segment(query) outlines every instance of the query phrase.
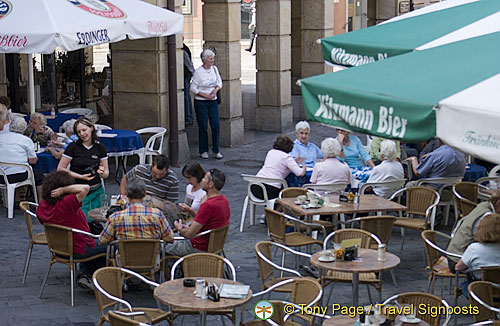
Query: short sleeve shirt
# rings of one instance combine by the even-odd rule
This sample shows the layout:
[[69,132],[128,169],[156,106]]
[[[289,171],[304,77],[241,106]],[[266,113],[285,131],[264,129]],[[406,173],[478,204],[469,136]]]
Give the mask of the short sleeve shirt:
[[323,158],[324,156],[320,149],[314,144],[309,141],[306,146],[297,139],[296,139],[291,153],[290,154],[294,159],[299,156],[305,158],[304,164],[308,167],[312,168],[317,160]]
[[[71,164],[70,171],[80,174],[87,174],[86,168],[92,168],[96,171],[100,164],[101,160],[107,159],[107,154],[106,147],[101,143],[96,141],[89,149],[79,140],[69,144],[63,155],[71,160]],[[88,184],[92,186],[100,183],[100,177],[97,173],[92,180],[88,181],[76,179],[75,182],[81,184]]]
[[[41,223],[55,224],[88,232],[90,231],[86,218],[81,208],[82,204],[78,200],[75,194],[67,194],[53,205],[51,205],[42,199],[36,212],[36,213]],[[80,254],[85,254],[85,246],[88,245],[93,248],[95,248],[95,241],[89,236],[77,233],[73,233],[73,252]]]
[[[200,233],[208,230],[217,229],[229,224],[230,212],[230,207],[227,199],[224,195],[220,195],[208,199],[201,205],[195,217],[194,221],[203,225],[199,232]],[[192,246],[198,250],[207,251],[208,247],[209,235],[206,235],[190,239]]]
[[191,184],[188,184],[186,188],[186,195],[185,204],[186,204],[191,207],[194,211],[198,211],[201,204],[203,198],[206,194],[205,190],[201,189],[201,188],[196,191],[192,191],[193,187]]
[[[0,134],[0,151],[2,159],[0,160],[9,163],[28,163],[28,159],[37,157],[35,152],[33,143],[31,139],[25,136],[18,133],[10,132]],[[19,167],[5,167],[4,169],[8,175],[27,172],[25,168]]]
[[430,153],[423,159],[421,161],[417,167],[417,171],[421,176],[426,178],[449,177],[464,176],[465,172],[466,162],[464,154],[446,145],[443,145]]
[[177,202],[179,195],[179,190],[178,181],[177,177],[174,172],[169,169],[167,175],[161,179],[157,180],[152,180],[151,170],[153,165],[147,164],[142,164],[136,166],[129,171],[126,176],[128,181],[128,179],[136,177],[140,179],[145,182],[146,186],[146,194],[162,199],[168,200],[172,202]]
[[474,269],[487,266],[496,266],[500,265],[500,243],[482,243],[476,242],[469,245],[462,256],[462,260],[469,268]]

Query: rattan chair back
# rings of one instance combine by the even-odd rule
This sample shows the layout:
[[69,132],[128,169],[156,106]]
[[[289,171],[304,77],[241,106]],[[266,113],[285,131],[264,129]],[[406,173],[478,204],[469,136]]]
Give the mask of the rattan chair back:
[[360,228],[371,233],[376,235],[380,240],[383,244],[388,244],[390,239],[393,225],[396,220],[396,218],[392,216],[369,216],[360,218]]
[[361,246],[359,247],[369,249],[372,243],[373,238],[372,237],[370,232],[364,230],[358,229],[340,229],[342,230],[338,230],[334,231],[333,240],[336,243],[340,243],[344,240],[354,239],[361,238]]
[[223,257],[215,254],[209,253],[196,253],[185,256],[183,261],[182,266],[184,273],[184,277],[196,278],[197,277],[205,277],[222,278],[224,269],[224,262]]
[[27,227],[29,238],[30,240],[34,240],[34,235],[32,230],[33,226],[32,218],[37,216],[36,215],[36,209],[38,206],[38,204],[24,201],[22,202],[21,202],[19,206],[23,210]]
[[454,200],[456,211],[458,216],[457,220],[459,220],[470,213],[477,205],[479,192],[478,191],[479,186],[477,183],[467,182],[459,182],[453,186]]
[[[291,301],[292,302],[299,305],[303,304],[307,305],[315,300],[322,291],[322,287],[318,281],[313,279],[307,278],[295,278],[292,284]],[[313,325],[314,323],[315,316],[304,314],[295,314],[294,317],[297,317],[307,322],[308,324]],[[314,306],[319,306],[319,301],[313,305]]]
[[440,256],[438,251],[430,246],[425,240],[427,239],[433,243],[436,244],[436,232],[433,230],[426,230],[421,233],[421,236],[424,241],[424,248],[428,266],[432,271],[432,266],[436,263]]
[[[73,236],[71,228],[66,227],[54,224],[44,224],[44,227],[50,252],[55,260],[66,263],[68,259],[72,259],[73,255]],[[61,256],[68,257],[63,259]]]
[[207,252],[210,253],[219,254],[224,251],[224,247],[226,240],[229,227],[229,224],[220,228],[211,230],[209,237],[208,247]]
[[410,214],[426,217],[426,209],[433,204],[437,197],[436,192],[426,187],[422,187],[417,187],[406,188],[406,205],[408,209],[407,213]]
[[306,195],[308,190],[306,188],[294,187],[291,187],[281,190],[279,197],[282,198],[294,198],[300,195]]
[[469,299],[472,306],[476,306],[479,310],[479,314],[474,314],[474,321],[479,322],[488,320],[496,318],[495,313],[491,310],[482,305],[481,303],[474,299],[470,293],[472,292],[476,295],[485,303],[491,306],[494,306],[493,295],[493,288],[491,282],[483,281],[476,281],[469,284],[468,288],[469,294]]
[[435,314],[436,316],[432,314],[428,313],[420,313],[424,311],[417,309],[422,303],[427,308],[425,311],[430,311],[430,309],[439,309],[439,307],[445,307],[443,303],[441,298],[435,295],[429,293],[421,292],[408,292],[408,293],[397,294],[397,301],[401,304],[407,304],[411,305],[415,307],[416,317],[428,323],[432,326],[436,326],[440,325],[441,314]]
[[255,244],[255,250],[258,264],[260,279],[261,277],[262,284],[266,284],[270,280],[274,279],[274,271],[273,267],[260,258],[258,253],[260,252],[262,254],[271,261],[273,261],[272,252],[272,246],[271,242],[267,241],[260,241]]
[[112,311],[108,311],[108,315],[110,326],[152,326],[149,324],[144,323],[131,319],[130,317],[124,316]]
[[[271,240],[278,243],[285,244],[286,240],[285,241],[286,235],[286,219],[283,214],[277,211],[267,208],[265,208],[266,221],[268,226],[269,233]],[[298,188],[301,189],[303,188]]]
[[[99,284],[105,291],[113,296],[118,298],[122,298],[122,273],[120,268],[116,267],[105,267],[101,268],[94,272],[93,276]],[[107,297],[103,294],[96,288],[94,291],[97,303],[98,308],[101,314],[104,315],[104,310],[117,304],[117,302]]]
[[141,273],[149,272],[155,268],[156,261],[160,248],[161,240],[157,239],[129,239],[125,240],[119,240],[118,244],[121,266],[122,267]]
[[[482,267],[481,270],[482,277],[481,278],[482,281],[486,281],[491,282],[495,284],[500,284],[500,266],[490,266],[488,267]],[[493,288],[492,290],[495,306],[500,309],[500,289],[496,288]]]

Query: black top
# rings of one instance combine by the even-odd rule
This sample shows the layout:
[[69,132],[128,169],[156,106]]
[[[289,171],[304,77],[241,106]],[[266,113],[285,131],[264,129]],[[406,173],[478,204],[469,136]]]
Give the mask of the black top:
[[107,154],[106,147],[101,143],[97,141],[89,148],[83,145],[82,141],[78,139],[78,141],[70,143],[66,149],[63,155],[71,160],[70,170],[81,175],[90,173],[95,174],[95,177],[89,181],[79,179],[75,180],[77,184],[88,184],[91,186],[101,183],[100,177],[97,173],[100,161],[107,158]]

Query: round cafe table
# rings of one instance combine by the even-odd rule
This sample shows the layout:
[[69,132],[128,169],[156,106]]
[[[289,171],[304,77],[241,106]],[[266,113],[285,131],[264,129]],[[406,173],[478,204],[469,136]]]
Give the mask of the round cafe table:
[[400,264],[400,260],[398,256],[388,252],[386,254],[386,260],[382,262],[377,260],[378,255],[376,250],[359,248],[360,257],[358,261],[342,261],[322,262],[318,260],[323,250],[315,253],[310,257],[311,264],[319,269],[319,276],[321,280],[323,270],[324,271],[332,271],[352,273],[353,274],[352,279],[353,306],[358,306],[359,298],[359,273],[364,273],[379,272],[392,269]]
[[[250,288],[245,299],[234,299],[220,298],[220,302],[214,302],[208,299],[202,299],[194,295],[194,287],[184,287],[183,284],[184,278],[167,281],[161,284],[154,290],[154,297],[159,301],[164,304],[174,308],[184,309],[188,309],[200,312],[200,322],[202,326],[206,326],[206,315],[207,311],[215,311],[223,309],[229,309],[244,305],[252,299],[252,292]],[[224,283],[225,284],[242,285],[242,283],[236,282],[230,280],[217,278],[204,278],[209,283],[214,283],[219,286]]]

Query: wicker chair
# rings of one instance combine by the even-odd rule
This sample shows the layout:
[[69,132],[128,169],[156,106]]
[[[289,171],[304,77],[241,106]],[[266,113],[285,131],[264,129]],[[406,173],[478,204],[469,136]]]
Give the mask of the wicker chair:
[[265,214],[271,241],[282,244],[288,247],[295,247],[306,246],[314,244],[321,246],[322,242],[304,234],[299,232],[294,232],[286,233],[287,220],[293,221],[299,225],[303,225],[311,228],[315,227],[321,229],[324,235],[326,235],[326,231],[322,225],[314,223],[307,223],[290,216],[271,209],[265,208]]
[[[500,266],[489,266],[487,267],[481,267],[481,273],[482,275],[481,280],[491,282],[495,284],[500,284]],[[500,308],[500,289],[494,288],[493,289],[494,306],[497,308]]]
[[391,196],[390,200],[397,198],[406,192],[406,205],[408,208],[407,217],[402,217],[402,212],[400,212],[400,216],[394,223],[394,227],[401,227],[402,237],[401,250],[403,250],[405,234],[405,228],[421,231],[428,229],[434,230],[435,209],[440,200],[440,196],[436,191],[426,187],[413,187],[409,188],[404,188],[396,192]]
[[389,198],[395,192],[399,190],[404,187],[406,180],[407,179],[402,179],[400,180],[396,180],[386,181],[366,183],[362,185],[359,192],[362,196],[365,192],[368,187],[379,187],[387,189],[385,198]]
[[500,326],[500,320],[489,320],[491,321],[487,321],[475,323],[470,325],[471,326]]
[[[386,305],[393,301],[396,301],[400,304],[410,304],[417,308],[421,304],[423,304],[427,307],[434,307],[437,309],[444,306],[447,312],[451,308],[447,302],[439,297],[432,294],[421,292],[409,292],[395,295],[389,298],[383,302],[383,305]],[[416,317],[426,322],[431,326],[436,326],[440,325],[441,314],[437,314],[434,317],[432,314],[426,313],[421,314],[419,309],[415,309],[416,311]],[[451,318],[451,314],[447,314],[446,319],[443,325],[448,325]]]
[[[374,242],[378,244],[382,243],[377,236],[367,231],[356,229],[343,229],[330,233],[323,243],[323,250],[328,249],[328,244],[331,239],[336,243],[340,243],[344,240],[361,238],[361,248],[369,249],[371,247],[371,243]],[[368,285],[373,286],[379,293],[379,302],[381,301],[382,281],[379,273],[359,273],[359,284],[366,284],[370,300],[372,303],[371,294]],[[353,283],[353,277],[352,273],[332,271],[328,271],[322,278],[320,282],[323,287],[325,287],[331,283]],[[328,303],[333,292],[333,285],[327,302]]]
[[29,240],[29,246],[24,267],[23,271],[23,275],[22,284],[26,284],[25,283],[26,278],[31,257],[32,251],[34,245],[42,245],[47,246],[47,241],[46,237],[45,232],[39,233],[33,233],[33,225],[32,218],[37,218],[35,211],[39,204],[28,202],[21,202],[20,207],[23,211],[25,215],[25,219],[28,232]]
[[[181,263],[184,273],[184,277],[189,278],[210,277],[219,278],[223,278],[224,272],[224,263],[228,266],[231,271],[233,281],[236,281],[236,272],[234,266],[228,259],[212,253],[195,253],[183,257],[176,261],[172,267],[171,274],[171,279],[174,279],[176,269]],[[234,324],[236,321],[236,309],[222,309],[217,311],[208,311],[207,314],[212,315],[220,315],[228,317]],[[186,309],[171,309],[173,314],[172,321],[181,315],[195,315],[199,314],[199,311]]]
[[434,185],[439,186],[438,191],[440,198],[438,205],[443,208],[443,212],[444,224],[447,225],[448,221],[450,206],[454,204],[453,195],[452,193],[450,198],[445,198],[448,197],[442,194],[444,190],[448,191],[451,190],[452,186],[457,183],[461,182],[462,177],[445,177],[441,178],[423,178],[418,180],[417,186],[430,185]]
[[[153,281],[155,280],[155,272],[159,270],[156,266],[158,255],[160,252],[160,259],[164,260],[164,250],[159,248],[163,246],[163,241],[159,239],[128,239],[124,240],[118,240],[111,242],[107,249],[107,266],[117,266],[134,271],[148,278]],[[160,282],[162,282],[162,273],[160,273]],[[114,250],[118,245],[118,251]]]
[[127,269],[115,267],[104,267],[95,271],[92,277],[95,288],[94,292],[96,297],[97,304],[100,314],[98,325],[103,325],[104,322],[111,322],[111,310],[106,314],[106,309],[113,307],[118,304],[127,307],[119,310],[131,313],[143,312],[144,314],[136,315],[134,319],[141,322],[147,322],[151,324],[155,324],[165,320],[171,323],[172,314],[157,308],[132,307],[129,302],[122,299],[122,282],[123,274],[136,277],[148,284],[157,288],[157,283],[151,281],[139,274]]
[[500,289],[500,285],[491,282],[483,281],[476,281],[469,284],[468,288],[470,301],[471,305],[478,307],[479,313],[474,315],[474,321],[477,322],[485,321],[500,318],[500,309],[494,307],[493,293],[493,289]]
[[71,306],[74,306],[74,275],[76,268],[76,264],[88,262],[97,259],[106,257],[105,252],[91,257],[80,259],[75,259],[73,251],[73,233],[80,233],[94,238],[98,238],[98,236],[87,232],[62,226],[53,224],[44,224],[45,234],[47,239],[50,255],[49,267],[42,284],[39,296],[40,299],[43,294],[44,288],[50,272],[51,268],[54,263],[60,263],[64,264],[69,268],[70,272]]
[[479,197],[479,188],[487,189],[479,184],[470,182],[459,182],[452,187],[454,197],[455,209],[455,214],[456,218],[455,224],[462,218],[467,215],[477,206]]
[[[290,187],[282,190],[279,195],[279,198],[295,198],[301,195],[307,195],[308,191],[305,184],[305,186],[301,188],[297,187]],[[333,229],[335,225],[331,222],[322,220],[319,219],[319,215],[314,215],[313,217],[314,223],[322,225],[326,229]],[[297,217],[295,212],[284,207],[283,208],[283,212],[288,215]],[[294,227],[297,225],[293,222],[288,220],[287,225],[289,227]],[[306,232],[307,228],[303,225],[300,225],[299,228],[301,232]],[[317,231],[321,228],[317,227],[311,229]]]
[[[437,245],[436,236],[440,236],[450,240],[451,237],[443,233],[432,230],[426,230],[421,233],[421,236],[424,241],[424,246],[427,263],[426,269],[429,274],[427,292],[431,291],[431,286],[432,284],[432,289],[431,293],[434,293],[436,278],[447,278],[451,280],[457,276],[464,278],[466,274],[455,274],[451,272],[448,266],[448,261],[446,256],[442,256],[441,254],[459,258],[462,256],[448,252],[441,248]],[[455,296],[460,294],[456,291]],[[455,287],[459,289],[458,283]]]
[[[310,259],[311,255],[297,251],[278,243],[267,241],[260,241],[255,244],[255,251],[259,269],[259,273],[262,283],[262,289],[263,291],[286,279],[298,278],[302,278],[302,276],[297,270],[286,268],[283,260],[284,254],[282,257],[281,265],[276,264],[273,260],[272,249],[274,247],[290,253],[297,256],[302,256]],[[286,285],[286,284],[275,289],[276,292],[292,292],[291,284]],[[275,277],[275,269],[281,272],[280,277]],[[284,272],[294,275],[294,277],[289,276],[285,277],[283,275]]]
[[332,184],[306,184],[302,186],[302,187],[306,189],[310,189],[314,191],[335,192],[343,191],[347,188],[347,183],[334,183]]
[[[254,294],[253,298],[259,297],[272,291],[277,291],[281,287],[285,286],[291,288],[290,302],[283,301],[271,300],[274,307],[274,313],[270,320],[272,320],[271,324],[274,325],[290,326],[303,325],[303,323],[298,323],[292,320],[292,318],[299,318],[307,325],[314,325],[315,315],[299,314],[295,314],[301,310],[297,310],[292,314],[284,314],[284,305],[291,304],[295,306],[299,309],[301,305],[305,305],[309,307],[317,306],[323,294],[323,290],[320,284],[316,280],[308,278],[300,278],[298,279],[292,279],[284,280],[263,291]],[[261,320],[254,320],[246,322],[242,321],[241,325],[249,325],[253,326],[258,325],[264,325]]]
[[141,313],[142,314],[134,313],[128,313],[117,311],[109,311],[108,314],[110,326],[151,326],[151,324],[150,324],[143,323],[134,319],[138,317],[136,316],[144,315]]

